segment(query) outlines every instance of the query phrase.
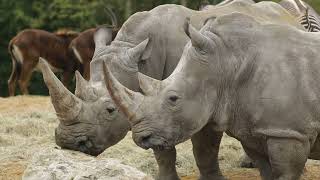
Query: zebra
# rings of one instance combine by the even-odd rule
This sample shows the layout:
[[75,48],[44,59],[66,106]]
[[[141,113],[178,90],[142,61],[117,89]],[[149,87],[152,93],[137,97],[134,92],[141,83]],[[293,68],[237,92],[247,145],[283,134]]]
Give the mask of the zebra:
[[300,24],[301,24],[306,28],[308,32],[320,32],[320,23],[316,16],[313,15],[309,13],[309,7],[308,9],[307,7],[306,12],[304,15],[300,16],[299,20],[298,18]]
[[297,18],[297,21],[309,32],[320,32],[320,22],[319,17],[315,10],[308,4],[305,2],[301,0],[281,0],[279,3],[283,8],[287,10],[290,14]]

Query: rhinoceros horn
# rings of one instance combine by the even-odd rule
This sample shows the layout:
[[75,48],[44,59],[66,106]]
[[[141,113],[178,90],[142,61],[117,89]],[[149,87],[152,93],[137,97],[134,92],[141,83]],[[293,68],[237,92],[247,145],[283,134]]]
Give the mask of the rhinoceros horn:
[[75,95],[78,97],[82,97],[86,92],[87,86],[88,88],[88,83],[82,76],[79,72],[80,71],[76,71],[75,75],[76,79],[76,84]]
[[135,118],[135,112],[139,106],[139,105],[143,100],[144,96],[141,94],[133,91],[129,89],[124,86],[113,76],[106,63],[104,63],[103,67],[105,83],[109,92],[109,93],[113,100],[124,114],[126,115],[130,122],[131,121]]
[[127,52],[130,60],[135,62],[136,64],[139,61],[141,56],[145,54],[144,52],[148,44],[149,40],[149,38],[146,39],[136,46],[128,50]]
[[139,72],[138,75],[140,89],[142,90],[143,94],[149,96],[156,95],[159,91],[160,90],[162,81],[152,78],[143,74]]
[[40,57],[39,60],[39,65],[43,75],[44,80],[49,90],[50,96],[51,96],[51,100],[56,112],[58,117],[61,122],[65,122],[73,120],[78,116],[82,108],[82,101],[70,92],[60,81],[54,74],[51,70],[48,64],[44,59]]

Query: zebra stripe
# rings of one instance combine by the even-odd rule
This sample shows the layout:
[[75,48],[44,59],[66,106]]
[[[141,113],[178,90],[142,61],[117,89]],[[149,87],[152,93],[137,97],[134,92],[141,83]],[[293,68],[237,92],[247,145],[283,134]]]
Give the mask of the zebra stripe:
[[309,9],[307,9],[306,12],[306,14],[300,17],[299,22],[301,24],[309,31],[307,32],[320,32],[320,23],[317,18],[313,15],[309,14]]

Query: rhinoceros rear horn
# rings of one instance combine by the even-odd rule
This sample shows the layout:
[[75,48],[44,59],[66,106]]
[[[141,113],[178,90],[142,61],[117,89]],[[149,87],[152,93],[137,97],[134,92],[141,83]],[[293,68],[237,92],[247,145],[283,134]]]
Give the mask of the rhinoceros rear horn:
[[83,78],[79,71],[76,71],[75,75],[76,79],[76,85],[75,94],[76,96],[82,98],[80,97],[84,97],[87,91],[88,86],[88,82]]
[[43,75],[44,80],[49,90],[49,95],[50,93],[52,103],[55,109],[56,113],[58,117],[61,122],[66,122],[71,120],[75,120],[75,119],[78,115],[79,114],[82,107],[82,101],[79,99],[68,90],[60,81],[54,74],[51,70],[48,64],[44,59],[40,57],[39,60],[39,65]]
[[187,18],[184,25],[184,29],[186,34],[191,40],[191,42],[194,47],[198,47],[198,48],[202,49],[207,45],[208,39],[193,27],[190,22],[190,18]]
[[122,112],[128,117],[129,121],[130,121],[135,118],[135,114],[139,104],[141,103],[143,99],[143,95],[139,93],[132,91],[124,86],[114,77],[110,71],[106,62],[104,62],[103,67],[105,82],[106,85],[110,95],[111,96],[113,100]]
[[150,56],[151,52],[151,51],[150,47],[148,50],[146,49],[149,42],[149,38],[146,39],[142,42],[136,46],[128,50],[128,53],[127,51],[130,61],[134,61],[136,64],[140,59],[141,56],[141,59],[146,59]]
[[160,90],[162,81],[152,78],[143,74],[139,72],[138,75],[140,89],[142,90],[143,94],[149,96],[156,95]]

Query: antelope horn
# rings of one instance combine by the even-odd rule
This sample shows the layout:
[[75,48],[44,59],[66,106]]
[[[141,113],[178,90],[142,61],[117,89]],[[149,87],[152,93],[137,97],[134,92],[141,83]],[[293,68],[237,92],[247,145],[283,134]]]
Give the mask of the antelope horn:
[[109,69],[107,64],[105,62],[103,66],[104,76],[105,82],[110,95],[111,96],[113,100],[122,112],[126,115],[130,122],[135,118],[136,114],[135,115],[137,108],[138,110],[139,105],[143,100],[144,96],[127,88],[120,83],[112,74]]
[[61,122],[65,122],[75,120],[75,119],[79,114],[82,108],[82,101],[70,92],[60,81],[54,74],[51,70],[46,60],[40,57],[39,60],[39,65],[43,75],[43,78],[49,90],[49,95],[50,93],[52,103],[55,109],[56,113],[58,117]]
[[108,7],[105,8],[105,12],[111,19],[113,28],[117,28],[118,26],[118,21],[116,16],[114,12]]

